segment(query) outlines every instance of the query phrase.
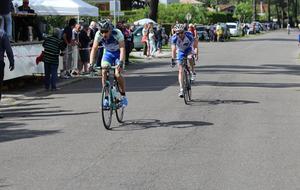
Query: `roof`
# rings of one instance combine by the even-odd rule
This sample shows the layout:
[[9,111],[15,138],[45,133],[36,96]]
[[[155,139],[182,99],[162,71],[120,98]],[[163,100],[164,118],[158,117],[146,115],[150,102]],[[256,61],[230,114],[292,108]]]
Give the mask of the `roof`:
[[234,5],[226,4],[220,4],[222,5],[218,5],[218,6],[220,10],[220,11],[224,11],[229,9],[230,8],[235,8],[235,6]]

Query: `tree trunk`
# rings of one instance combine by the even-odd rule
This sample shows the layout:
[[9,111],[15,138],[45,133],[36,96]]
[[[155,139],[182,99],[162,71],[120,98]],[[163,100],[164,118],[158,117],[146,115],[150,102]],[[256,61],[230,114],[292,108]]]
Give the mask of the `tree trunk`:
[[284,7],[282,4],[281,9],[281,13],[282,19],[281,28],[284,28],[284,19],[285,21],[284,16]]
[[159,0],[148,0],[148,2],[150,9],[149,14],[149,18],[155,21],[156,23],[157,21],[158,8]]
[[268,0],[268,21],[271,22],[271,6],[270,3],[271,5],[271,0]]
[[257,16],[256,7],[256,0],[252,0],[253,14],[252,18],[254,22],[255,20],[256,22],[256,14]]
[[276,3],[276,12],[279,26],[280,25],[281,25],[280,13],[279,10],[278,3]]
[[294,7],[293,5],[294,9],[293,12],[294,12],[293,16],[294,14],[294,20],[297,25],[298,25],[298,17],[297,19],[298,11],[298,0],[294,0]]

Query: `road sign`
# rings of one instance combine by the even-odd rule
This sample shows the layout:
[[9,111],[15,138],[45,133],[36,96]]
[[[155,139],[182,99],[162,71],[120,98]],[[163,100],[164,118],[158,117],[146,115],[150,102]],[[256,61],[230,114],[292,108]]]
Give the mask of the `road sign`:
[[190,21],[192,17],[193,16],[189,13],[187,13],[185,18],[186,18],[187,21]]

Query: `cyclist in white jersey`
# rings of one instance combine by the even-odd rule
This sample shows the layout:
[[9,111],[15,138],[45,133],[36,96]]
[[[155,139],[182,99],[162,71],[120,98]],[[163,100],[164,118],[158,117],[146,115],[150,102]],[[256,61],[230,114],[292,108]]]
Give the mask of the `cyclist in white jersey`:
[[[172,45],[171,47],[172,51],[172,66],[175,66],[177,62],[178,64],[179,71],[178,75],[178,79],[180,87],[179,95],[182,99],[183,95],[182,81],[183,69],[182,65],[184,57],[187,57],[191,65],[192,63],[193,65],[193,56],[192,58],[193,52],[194,38],[192,33],[184,30],[185,26],[182,24],[177,24],[174,26],[174,30],[175,34],[172,37],[171,41]],[[177,52],[177,56],[176,58],[176,54]]]
[[[125,81],[121,74],[123,67],[125,59],[125,48],[124,37],[121,31],[118,29],[113,28],[113,26],[110,20],[106,19],[99,22],[100,29],[95,36],[90,58],[90,63],[93,64],[95,63],[96,52],[98,51],[98,47],[100,43],[104,46],[104,50],[103,57],[101,62],[102,74],[102,86],[104,86],[107,78],[107,69],[111,66],[118,66],[115,70],[115,76],[120,86],[121,103],[124,107],[128,105],[128,101],[126,97],[125,86]],[[104,107],[109,107],[109,101],[106,97],[103,103]]]

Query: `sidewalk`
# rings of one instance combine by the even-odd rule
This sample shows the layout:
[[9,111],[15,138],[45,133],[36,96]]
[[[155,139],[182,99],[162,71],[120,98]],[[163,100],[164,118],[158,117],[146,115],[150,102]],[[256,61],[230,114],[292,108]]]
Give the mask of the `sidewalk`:
[[[12,106],[14,106],[33,100],[32,97],[39,95],[37,94],[46,93],[51,94],[56,92],[50,92],[52,91],[47,92],[43,87],[38,87],[37,89],[31,90],[25,90],[25,92],[23,93],[16,92],[6,93],[4,92],[2,95],[2,99],[0,103],[0,108],[4,108]],[[86,79],[83,77],[73,77],[75,78],[65,79],[59,79],[59,81],[57,83],[57,87],[60,88],[67,85],[80,81]]]

